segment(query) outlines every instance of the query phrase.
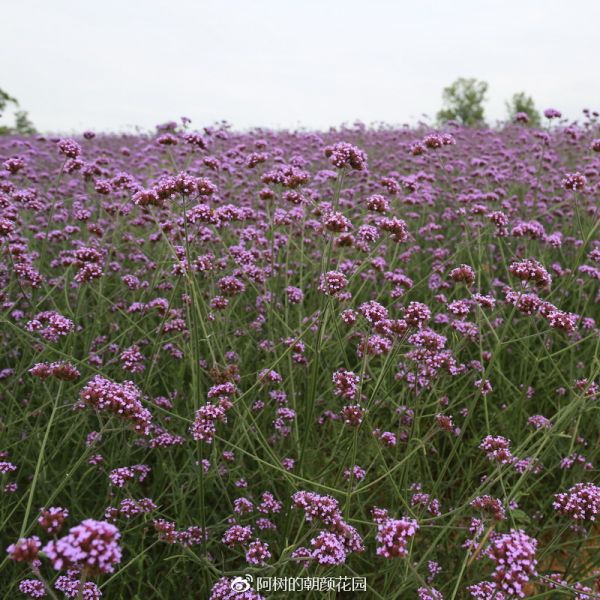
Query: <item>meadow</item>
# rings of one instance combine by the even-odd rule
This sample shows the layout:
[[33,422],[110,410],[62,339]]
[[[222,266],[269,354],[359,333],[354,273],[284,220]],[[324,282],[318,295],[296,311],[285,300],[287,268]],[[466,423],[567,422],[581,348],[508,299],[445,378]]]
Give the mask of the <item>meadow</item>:
[[[0,598],[170,599],[255,600],[262,598],[457,599],[600,598],[600,404],[600,202],[600,126],[597,113],[586,111],[579,123],[566,123],[551,109],[538,129],[518,120],[498,128],[349,126],[323,131],[234,131],[224,123],[196,130],[187,119],[158,126],[150,135],[86,133],[78,137],[2,136],[0,146]],[[338,587],[291,592],[258,590],[259,577],[334,581]],[[365,592],[347,586],[364,577]]]

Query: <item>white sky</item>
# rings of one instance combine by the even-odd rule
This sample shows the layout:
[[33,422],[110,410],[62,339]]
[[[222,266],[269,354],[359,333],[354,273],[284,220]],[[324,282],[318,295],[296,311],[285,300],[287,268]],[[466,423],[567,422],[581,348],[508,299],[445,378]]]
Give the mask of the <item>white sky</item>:
[[130,130],[135,124],[147,128],[164,121],[189,116],[197,128],[224,118],[239,129],[254,126],[323,128],[360,119],[365,122],[412,123],[440,109],[442,88],[460,76],[481,78],[489,82],[488,120],[505,117],[504,101],[520,89],[532,95],[539,109],[555,107],[571,118],[579,118],[583,107],[600,109],[600,79],[597,61],[600,55],[600,0],[101,0],[0,0],[0,87],[18,99],[38,128],[45,131]]

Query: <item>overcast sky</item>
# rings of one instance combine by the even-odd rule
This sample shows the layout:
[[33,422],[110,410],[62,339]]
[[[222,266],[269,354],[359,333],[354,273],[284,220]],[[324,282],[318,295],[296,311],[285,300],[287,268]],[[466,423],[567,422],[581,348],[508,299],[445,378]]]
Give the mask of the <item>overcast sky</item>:
[[600,108],[599,42],[600,0],[42,0],[0,0],[0,87],[19,99],[38,129],[46,131],[129,130],[135,125],[148,129],[157,123],[187,115],[198,128],[224,118],[238,128],[255,126],[324,128],[359,119],[364,122],[411,123],[440,109],[442,88],[460,76],[481,78],[489,82],[488,120],[505,117],[504,101],[520,89],[532,95],[539,109],[555,106],[571,119],[579,118],[583,107]]

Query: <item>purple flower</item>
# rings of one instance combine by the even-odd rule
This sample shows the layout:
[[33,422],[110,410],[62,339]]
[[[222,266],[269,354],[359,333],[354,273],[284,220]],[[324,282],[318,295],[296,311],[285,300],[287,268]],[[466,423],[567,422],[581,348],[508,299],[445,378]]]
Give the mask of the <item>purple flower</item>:
[[395,558],[403,558],[407,556],[408,552],[408,542],[416,533],[419,528],[417,521],[409,518],[395,519],[387,518],[378,524],[376,539],[377,545],[376,554],[388,559]]
[[493,534],[490,543],[485,552],[486,556],[493,560],[496,566],[493,575],[495,588],[511,596],[524,597],[525,593],[523,587],[536,572],[537,561],[535,557],[537,546],[537,540],[527,535],[521,530],[512,530],[507,534]]
[[324,152],[326,157],[330,159],[331,164],[337,168],[342,169],[347,167],[356,170],[363,170],[366,168],[367,156],[363,151],[352,145],[346,142],[339,142],[331,146],[326,147]]
[[21,538],[15,543],[8,546],[7,551],[10,559],[19,562],[28,562],[30,563],[37,559],[41,546],[41,542],[38,536],[33,536],[29,538]]
[[548,120],[560,118],[562,117],[562,113],[558,110],[553,108],[548,108],[544,110],[544,115]]
[[248,545],[248,549],[245,556],[248,564],[255,565],[264,565],[271,557],[268,544],[259,540],[256,540]]
[[45,587],[42,581],[35,579],[23,579],[19,584],[19,590],[20,592],[29,596],[32,598],[41,598],[46,596],[46,592]]
[[51,507],[47,509],[41,509],[40,516],[37,521],[40,526],[49,534],[53,534],[57,533],[61,530],[64,523],[69,516],[69,512],[68,509],[60,507]]
[[566,492],[556,494],[553,506],[556,511],[577,521],[586,521],[595,522],[600,514],[600,488],[592,483],[577,483]]
[[106,522],[87,519],[80,524],[70,529],[68,535],[50,542],[42,549],[56,570],[63,570],[73,567],[77,567],[85,570],[91,574],[110,573],[114,572],[114,565],[121,561],[121,549],[118,543],[120,536],[119,530],[113,525]]
[[142,435],[149,435],[152,416],[149,410],[143,407],[141,400],[141,392],[133,382],[126,381],[121,384],[113,382],[99,375],[95,375],[80,392],[79,401],[75,407],[80,408],[88,406],[100,412],[107,412],[132,423],[134,431]]
[[78,143],[71,139],[62,139],[57,142],[57,147],[59,151],[63,155],[68,158],[74,159],[78,158],[81,154],[81,148]]
[[562,180],[561,184],[564,189],[576,191],[580,191],[585,189],[587,181],[585,176],[577,171],[573,173],[567,173]]
[[347,554],[342,538],[336,534],[326,531],[321,531],[316,538],[311,539],[310,543],[313,548],[311,552],[311,557],[317,562],[322,565],[340,565],[345,563]]
[[337,297],[348,285],[348,281],[343,273],[336,271],[330,271],[320,276],[319,286],[319,290],[327,295]]

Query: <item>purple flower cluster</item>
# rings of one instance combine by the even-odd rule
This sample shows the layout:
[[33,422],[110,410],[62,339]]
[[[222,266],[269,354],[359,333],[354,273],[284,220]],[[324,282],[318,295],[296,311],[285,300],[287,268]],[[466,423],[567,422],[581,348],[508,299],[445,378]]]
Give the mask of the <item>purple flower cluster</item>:
[[340,510],[338,501],[330,496],[325,496],[307,491],[299,491],[292,496],[293,506],[303,509],[306,521],[311,522],[319,521],[328,528],[319,532],[310,542],[312,549],[297,547],[292,556],[297,559],[301,559],[304,564],[308,564],[312,561],[322,565],[337,565],[345,563],[348,555],[354,552],[359,553],[364,551],[362,540],[356,529],[345,521]]
[[62,507],[51,507],[47,509],[41,509],[37,522],[48,534],[54,534],[60,532],[64,523],[69,516],[69,510]]
[[81,391],[79,396],[78,409],[88,406],[100,412],[107,412],[131,423],[135,431],[142,435],[149,435],[152,421],[152,416],[149,410],[142,405],[141,399],[142,393],[133,382],[127,381],[120,384],[109,380],[99,375],[95,375]]
[[62,575],[58,577],[54,585],[56,589],[64,594],[66,598],[75,599],[79,596],[84,600],[99,600],[103,595],[100,589],[95,583],[88,581],[83,584],[83,590],[80,579],[80,575],[77,569],[70,569],[66,575]]
[[160,518],[153,521],[153,525],[155,530],[158,534],[160,540],[170,544],[178,544],[187,547],[201,544],[206,540],[206,536],[201,527],[194,525],[188,527],[184,529],[177,529],[177,524],[168,520]]
[[79,370],[69,362],[61,361],[49,363],[38,363],[28,370],[34,376],[44,380],[51,377],[64,381],[72,381],[77,379],[81,376]]
[[138,464],[138,465],[116,468],[110,471],[109,478],[111,485],[120,488],[124,487],[129,481],[135,480],[141,483],[147,477],[150,472],[150,467],[144,464]]
[[39,580],[35,579],[25,579],[20,582],[19,587],[19,591],[24,594],[32,598],[41,598],[46,596],[46,590],[43,582]]
[[553,506],[556,511],[577,521],[586,521],[595,522],[600,514],[600,488],[592,483],[577,483],[566,492],[556,494]]
[[55,311],[44,311],[36,315],[35,318],[29,321],[26,326],[28,331],[39,333],[46,341],[57,342],[61,337],[68,335],[74,328],[73,322]]
[[29,538],[21,538],[15,543],[8,546],[7,551],[10,559],[19,562],[28,562],[30,563],[37,559],[41,546],[41,542],[38,536],[33,536]]
[[105,519],[108,521],[113,521],[120,517],[122,517],[128,520],[138,515],[151,513],[158,508],[154,501],[149,498],[144,498],[137,500],[130,498],[124,498],[119,504],[119,508],[112,507],[108,507],[105,512]]
[[510,450],[511,441],[501,436],[486,436],[482,441],[479,447],[485,451],[487,458],[491,461],[504,465],[513,463],[515,459]]
[[378,555],[388,559],[395,558],[405,558],[408,554],[408,544],[411,538],[415,536],[419,526],[416,520],[408,518],[397,519],[385,518],[378,523],[376,539],[377,545],[376,551]]
[[337,142],[336,144],[326,147],[324,151],[325,155],[329,158],[332,165],[339,169],[349,168],[360,171],[366,169],[367,157],[363,151],[349,143],[345,142]]
[[63,570],[75,567],[85,570],[91,574],[112,573],[115,565],[121,561],[121,549],[118,543],[120,536],[119,530],[112,524],[87,518],[80,524],[70,529],[68,535],[50,542],[44,546],[43,551],[56,570]]
[[537,561],[535,557],[537,546],[537,540],[527,535],[521,530],[512,530],[507,534],[496,534],[492,536],[490,543],[485,553],[495,564],[493,576],[494,585],[496,589],[510,596],[525,597],[524,586],[536,572]]

